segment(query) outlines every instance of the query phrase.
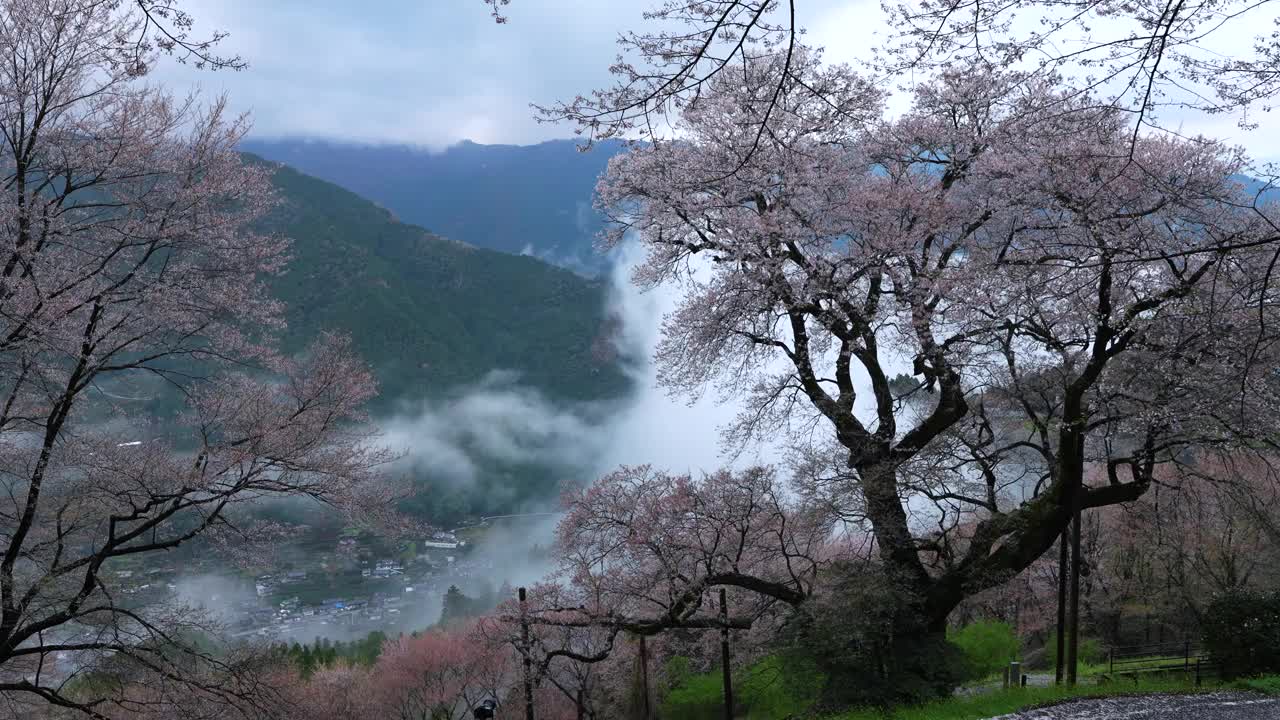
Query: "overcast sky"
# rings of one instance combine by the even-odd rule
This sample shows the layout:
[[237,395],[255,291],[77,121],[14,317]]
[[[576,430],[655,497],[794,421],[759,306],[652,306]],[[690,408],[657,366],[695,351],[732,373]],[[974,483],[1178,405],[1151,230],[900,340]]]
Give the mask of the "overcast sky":
[[[483,143],[528,143],[571,135],[572,127],[537,124],[532,118],[528,103],[568,98],[608,83],[607,67],[616,55],[615,37],[623,30],[643,28],[642,12],[652,0],[516,0],[506,10],[510,23],[495,25],[481,0],[191,0],[186,3],[205,32],[215,28],[231,33],[222,50],[241,54],[251,65],[241,73],[197,71],[165,62],[157,78],[176,87],[199,86],[204,92],[229,92],[234,108],[251,111],[257,137],[301,136],[373,142],[405,143],[440,148],[467,139]],[[805,42],[825,48],[829,60],[850,61],[868,56],[884,28],[879,0],[803,0],[798,3],[798,23],[809,31]],[[1280,134],[1280,114],[1257,114],[1263,127],[1248,134],[1238,129],[1235,117],[1171,119],[1187,131],[1201,131],[1246,145],[1257,158],[1280,159],[1269,140]],[[1250,43],[1248,23],[1223,31],[1216,39],[1227,45]]]
[[[467,139],[484,143],[527,143],[572,135],[571,127],[537,124],[532,118],[528,103],[568,98],[608,83],[607,67],[616,55],[615,39],[620,31],[640,28],[648,0],[517,0],[506,11],[510,23],[495,25],[481,0],[196,0],[187,3],[200,28],[229,31],[222,54],[241,54],[251,65],[245,72],[201,71],[165,63],[157,77],[177,87],[197,85],[205,92],[227,91],[235,108],[253,112],[255,135],[266,137],[294,135],[378,142],[397,142],[442,147]],[[871,44],[880,15],[879,0],[803,0],[799,24],[812,29],[807,41],[830,47],[829,57],[849,60]]]

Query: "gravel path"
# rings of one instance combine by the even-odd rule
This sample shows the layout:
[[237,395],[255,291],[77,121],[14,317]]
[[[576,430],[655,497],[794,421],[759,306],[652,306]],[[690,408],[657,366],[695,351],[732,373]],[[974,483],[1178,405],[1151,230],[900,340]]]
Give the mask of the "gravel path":
[[1089,699],[1002,716],[993,720],[1280,720],[1280,699],[1242,692],[1218,692],[1208,694]]

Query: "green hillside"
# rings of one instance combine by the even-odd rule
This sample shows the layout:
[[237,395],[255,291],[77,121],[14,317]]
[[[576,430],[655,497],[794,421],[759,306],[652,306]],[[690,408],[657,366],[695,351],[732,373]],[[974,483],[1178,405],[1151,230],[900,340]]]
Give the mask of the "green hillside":
[[[608,349],[603,285],[529,257],[505,254],[441,238],[423,229],[396,221],[388,211],[337,186],[274,163],[274,182],[284,202],[264,222],[264,228],[293,239],[293,259],[286,274],[274,281],[277,295],[288,304],[287,350],[299,349],[322,328],[350,332],[360,353],[376,369],[382,392],[374,411],[388,411],[400,400],[417,400],[478,380],[494,369],[519,372],[521,382],[560,400],[584,400],[617,396],[626,391],[626,381]],[[248,154],[253,162],[268,162]]]

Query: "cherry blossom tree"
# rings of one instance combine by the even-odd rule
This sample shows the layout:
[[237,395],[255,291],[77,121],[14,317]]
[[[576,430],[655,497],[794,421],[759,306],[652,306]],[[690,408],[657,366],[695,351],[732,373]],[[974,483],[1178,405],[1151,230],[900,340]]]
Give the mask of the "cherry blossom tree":
[[751,591],[734,607],[733,625],[745,628],[777,603],[799,604],[811,593],[834,524],[828,515],[792,505],[770,469],[753,468],[737,473],[721,470],[698,479],[671,475],[643,466],[619,468],[587,488],[566,496],[567,513],[558,530],[563,576],[577,598],[588,603],[576,605],[564,600],[544,604],[546,614],[585,609],[614,629],[636,634],[653,634],[669,628],[719,628],[718,608],[711,605],[710,589],[733,584]]
[[[1150,491],[1136,502],[1102,508],[1083,515],[1081,605],[1084,631],[1111,645],[1128,646],[1182,642],[1198,633],[1203,610],[1214,596],[1226,592],[1264,588],[1274,585],[1276,561],[1280,548],[1266,530],[1266,520],[1247,510],[1247,505],[1269,497],[1275,490],[1270,463],[1248,454],[1222,455],[1200,450],[1157,468]],[[1045,638],[1050,633],[1057,577],[1056,558],[1040,559],[1013,581],[970,598],[962,606],[970,616],[997,617],[1016,623],[1021,635]],[[1094,467],[1088,472],[1092,480],[1105,482],[1105,468]]]
[[[1221,593],[1270,587],[1276,583],[1276,559],[1280,551],[1279,538],[1268,531],[1268,518],[1249,510],[1275,493],[1274,459],[1239,453],[1202,453],[1158,475],[1156,489],[1133,507],[1104,518],[1106,535],[1121,538],[1124,542],[1107,542],[1098,566],[1099,588],[1109,600],[1114,586],[1124,588],[1126,579],[1146,581],[1129,592],[1129,596],[1149,604],[1159,623],[1160,636],[1165,625],[1185,633],[1193,633],[1212,598]],[[1123,602],[1111,604],[1117,627],[1125,620]],[[1132,573],[1130,556],[1141,558],[1140,573]]]
[[[324,335],[300,358],[282,358],[271,348],[281,309],[263,283],[287,261],[287,242],[247,229],[271,203],[267,171],[245,165],[234,148],[247,129],[244,118],[227,118],[224,101],[178,100],[144,80],[158,51],[186,46],[134,42],[165,17],[180,29],[189,23],[172,2],[6,1],[0,23],[0,163],[6,179],[0,191],[0,513],[0,690],[105,717],[117,711],[191,717],[257,704],[265,684],[254,671],[260,660],[247,649],[201,641],[217,628],[199,613],[166,602],[139,605],[123,595],[112,569],[202,538],[222,548],[243,548],[260,535],[240,510],[260,498],[293,495],[328,501],[358,516],[388,503],[375,471],[389,456],[371,444],[361,410],[376,384],[342,337]],[[140,394],[181,399],[184,410],[157,426]]]
[[[1275,495],[1274,459],[1246,453],[1219,454],[1201,447],[1157,468],[1149,491],[1133,503],[1103,507],[1083,515],[1081,609],[1084,632],[1114,646],[1173,643],[1198,635],[1203,610],[1214,596],[1225,592],[1266,588],[1276,583],[1277,538],[1268,531],[1270,509],[1260,516],[1254,511]],[[1013,623],[1020,635],[1035,642],[1051,637],[1058,572],[1056,554],[1050,552],[1009,582],[965,599],[951,621],[967,622],[976,617],[1001,619]],[[1106,468],[1093,466],[1086,473],[1091,483],[1106,483]]]
[[270,708],[268,716],[301,720],[355,720],[359,718],[392,717],[386,704],[386,698],[380,694],[376,676],[370,668],[341,665],[319,669],[305,680],[294,673],[275,680],[274,685],[282,689],[279,702]]
[[[667,319],[657,357],[661,380],[675,392],[694,394],[711,384],[746,399],[746,410],[728,435],[733,443],[780,435],[834,456],[830,483],[857,501],[896,596],[913,609],[894,621],[939,637],[950,612],[963,598],[1013,578],[1051,547],[1074,510],[1134,501],[1150,487],[1155,469],[1189,447],[1242,446],[1269,435],[1275,398],[1271,273],[1277,236],[1272,211],[1233,178],[1246,164],[1239,151],[1205,139],[1133,138],[1122,112],[1060,83],[986,67],[946,72],[917,91],[914,109],[900,118],[882,121],[879,92],[848,68],[823,66],[813,50],[765,54],[711,79],[680,116],[676,140],[651,142],[613,160],[600,188],[602,207],[614,212],[609,244],[634,235],[649,251],[635,278],[644,286],[678,282],[685,302]],[[889,379],[907,367],[918,383],[914,405],[894,396]],[[713,583],[752,589],[759,577],[712,578]],[[1104,484],[1084,482],[1089,462],[1107,469]]]
[[473,626],[443,630],[430,630],[415,637],[404,637],[388,642],[374,671],[374,682],[387,707],[387,716],[407,720],[459,719],[472,717],[472,710],[486,699],[498,700],[513,683],[514,659],[510,649],[492,644]]
[[[771,624],[779,608],[797,605],[809,598],[833,537],[835,518],[823,509],[810,509],[789,498],[770,468],[751,468],[740,472],[718,471],[699,478],[675,476],[644,466],[619,468],[587,488],[569,490],[564,498],[567,513],[559,525],[556,552],[560,567],[550,581],[530,587],[525,604],[509,600],[480,626],[492,644],[507,647],[528,663],[534,692],[556,691],[578,717],[608,717],[609,711],[633,702],[632,691],[650,677],[651,694],[659,676],[661,634],[675,630],[697,632],[731,627],[740,631]],[[715,587],[738,584],[746,589],[731,596],[732,612],[726,619],[716,605]]]
[[541,583],[530,589],[525,606],[514,600],[500,605],[491,616],[483,618],[477,623],[475,634],[491,653],[504,655],[512,660],[505,714],[512,717],[522,717],[525,706],[524,684],[527,671],[533,703],[539,717],[592,718],[612,716],[601,702],[611,673],[629,657],[619,631],[600,622],[584,607],[567,611],[560,608],[572,594],[565,586],[555,583]]

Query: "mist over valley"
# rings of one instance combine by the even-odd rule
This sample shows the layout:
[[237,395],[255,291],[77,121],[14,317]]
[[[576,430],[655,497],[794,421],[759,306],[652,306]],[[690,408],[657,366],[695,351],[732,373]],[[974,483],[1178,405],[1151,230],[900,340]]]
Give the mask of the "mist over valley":
[[[373,367],[381,390],[370,406],[378,441],[399,456],[385,471],[407,482],[412,493],[398,502],[401,512],[424,526],[420,534],[390,539],[352,527],[316,503],[273,500],[251,514],[293,528],[263,562],[246,567],[198,544],[178,552],[184,561],[155,567],[152,561],[123,564],[115,570],[114,585],[140,602],[182,602],[210,612],[234,638],[258,637],[278,642],[353,641],[377,631],[392,635],[417,631],[438,623],[450,586],[473,601],[472,614],[488,610],[518,585],[535,583],[554,569],[549,557],[563,489],[582,486],[619,465],[649,463],[697,473],[725,462],[716,435],[737,409],[708,396],[693,404],[671,398],[657,383],[651,359],[663,316],[676,300],[672,291],[642,292],[629,282],[638,254],[632,245],[604,257],[580,242],[577,249],[593,253],[594,278],[572,274],[526,252],[506,255],[406,225],[363,198],[281,164],[271,170],[283,201],[264,226],[294,239],[290,270],[274,284],[291,309],[286,337],[308,338],[320,329],[347,333]],[[589,207],[591,185],[580,178],[580,157],[570,142],[536,147],[546,187],[562,188],[559,202],[568,206],[570,189],[587,193],[580,202]],[[448,163],[451,173],[479,173],[469,162],[502,167],[528,162],[530,148],[470,145]],[[108,390],[110,400],[149,407],[162,418],[177,400],[160,383],[137,377]],[[328,159],[328,174],[341,174],[336,157],[360,169],[390,151],[351,145]],[[248,142],[244,147],[288,159],[310,143]],[[521,235],[527,242],[552,248],[559,225]],[[157,424],[145,437],[164,438],[163,424]],[[486,208],[488,223],[505,210]],[[565,183],[554,174],[567,166]]]

